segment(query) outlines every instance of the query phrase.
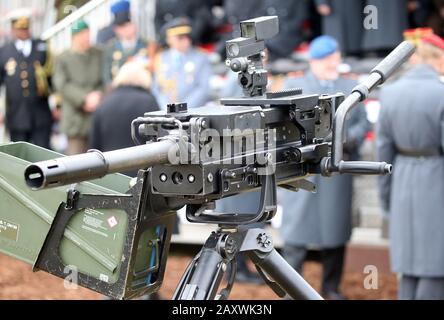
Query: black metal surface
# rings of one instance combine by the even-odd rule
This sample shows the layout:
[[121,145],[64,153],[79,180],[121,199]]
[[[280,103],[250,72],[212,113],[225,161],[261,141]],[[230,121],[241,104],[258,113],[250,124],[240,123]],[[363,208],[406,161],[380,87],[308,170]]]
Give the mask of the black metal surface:
[[276,176],[273,174],[262,177],[263,179],[261,190],[261,200],[260,200],[258,212],[237,214],[231,213],[220,213],[212,211],[207,214],[208,204],[191,204],[187,206],[186,218],[193,223],[220,224],[230,226],[248,225],[260,222],[270,221],[275,215],[277,211],[277,200],[276,191],[277,193]]
[[212,300],[216,298],[223,300],[227,298],[231,290],[234,277],[230,277],[229,285],[217,295],[218,290],[221,284],[227,265],[236,260],[236,256],[240,253],[246,253],[250,257],[267,284],[278,296],[283,298],[287,293],[292,299],[303,300],[322,300],[322,298],[274,249],[272,237],[265,231],[261,229],[254,229],[239,231],[235,229],[231,231],[225,231],[222,227],[220,230],[211,234],[200,253],[195,257],[182,278],[174,296],[174,300]]
[[245,21],[240,23],[241,37],[226,42],[226,49],[228,58],[227,63],[234,72],[238,73],[239,82],[246,97],[250,97],[261,96],[265,94],[268,82],[268,72],[264,68],[263,62],[265,46],[265,40],[275,36],[279,31],[278,16],[266,16]]
[[249,253],[250,257],[257,267],[264,271],[267,275],[271,277],[277,285],[291,297],[296,300],[323,300],[321,296],[295,271],[275,249],[270,252],[265,254],[255,251]]

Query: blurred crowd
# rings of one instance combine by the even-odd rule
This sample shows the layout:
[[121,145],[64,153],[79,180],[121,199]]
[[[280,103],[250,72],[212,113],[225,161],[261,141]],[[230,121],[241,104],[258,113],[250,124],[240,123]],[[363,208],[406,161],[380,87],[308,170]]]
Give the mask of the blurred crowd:
[[[171,0],[155,0],[154,27],[158,42],[165,44],[163,28],[166,23],[177,17],[189,16],[193,29],[191,37],[195,45],[213,44],[217,53],[224,57],[225,53],[224,41],[239,34],[238,23],[249,18],[265,15],[278,15],[281,22],[281,30],[279,36],[271,40],[268,44],[271,60],[288,57],[302,43],[322,34],[330,35],[337,39],[341,47],[341,51],[347,55],[357,55],[382,52],[389,50],[401,41],[403,31],[410,28],[428,27],[433,29],[435,34],[444,36],[444,2],[440,0],[395,0],[391,1],[375,0],[299,0],[295,1],[287,0],[244,0],[241,5],[235,0],[189,0],[185,1]],[[59,0],[55,2],[58,10],[58,19],[62,19],[71,11],[65,9],[70,6],[79,7],[89,0]],[[105,43],[113,33],[111,27],[105,30],[97,39],[97,43]],[[368,27],[364,26],[363,21],[368,16]]]
[[[444,73],[444,5],[443,0],[365,0],[316,0],[312,1],[274,0],[213,1],[205,0],[156,0],[155,24],[157,41],[148,42],[139,36],[137,27],[131,18],[130,1],[116,1],[112,7],[113,22],[92,39],[88,23],[80,19],[72,27],[72,44],[70,49],[55,57],[49,50],[46,43],[31,37],[29,16],[11,16],[12,41],[0,49],[0,83],[6,87],[6,112],[0,118],[6,125],[12,141],[26,141],[50,149],[53,132],[60,132],[68,139],[64,153],[71,155],[85,152],[90,148],[106,151],[133,146],[130,127],[133,120],[147,112],[163,109],[170,103],[187,102],[190,108],[200,107],[217,100],[210,87],[215,62],[225,60],[225,41],[240,35],[238,23],[243,20],[264,15],[278,15],[280,20],[280,34],[266,43],[269,61],[292,58],[295,52],[305,49],[309,67],[295,76],[284,78],[280,88],[303,88],[305,93],[312,94],[344,92],[348,95],[357,83],[353,74],[341,74],[339,67],[344,56],[383,56],[406,37],[421,48],[411,61],[412,69],[403,79],[384,90],[381,98],[384,117],[378,124],[378,153],[381,160],[398,164],[393,178],[381,179],[381,197],[385,211],[392,218],[391,229],[393,270],[403,275],[400,297],[405,299],[428,298],[444,299],[444,238],[438,226],[444,227],[443,185],[433,192],[424,184],[438,174],[444,182],[442,149],[444,145],[444,121],[443,88],[440,78]],[[280,195],[284,210],[283,238],[285,239],[284,256],[300,273],[310,245],[320,248],[323,267],[323,295],[332,299],[343,299],[339,289],[342,275],[346,244],[350,240],[352,225],[351,216],[352,178],[348,175],[328,179],[317,177],[311,179],[318,187],[318,193],[284,193]],[[347,132],[346,155],[348,160],[359,160],[361,147],[372,127],[362,106],[351,115]],[[236,76],[227,74],[221,95],[242,96]],[[236,208],[227,210],[256,211],[259,195],[252,194],[250,199],[230,201]],[[59,9],[59,19],[64,19],[64,6],[81,6],[88,1],[61,0],[55,2]],[[251,271],[245,265],[239,273],[244,281],[255,281]],[[372,12],[372,7],[378,10],[368,26],[363,22]],[[432,240],[437,243],[434,251],[428,249]],[[431,112],[424,112],[425,100]],[[429,172],[420,171],[430,164]],[[406,109],[395,108],[400,104]]]
[[[20,26],[15,20],[28,17],[9,17],[16,22],[11,35],[15,40],[3,48],[3,68],[10,77],[0,79],[7,84],[9,105],[20,105],[7,111],[1,118],[5,118],[12,141],[25,140],[50,148],[50,136],[55,123],[61,126],[56,126],[69,140],[66,147],[62,144],[56,148],[69,154],[85,151],[90,146],[99,147],[88,142],[101,140],[89,136],[97,134],[98,130],[91,130],[91,121],[105,94],[109,93],[116,85],[113,81],[117,78],[122,66],[128,63],[141,65],[139,72],[149,71],[150,85],[144,84],[156,102],[147,111],[163,108],[169,103],[186,100],[190,107],[202,106],[226,95],[237,94],[236,76],[228,74],[222,90],[215,92],[211,86],[215,63],[225,61],[225,41],[240,35],[238,24],[242,20],[264,15],[278,15],[280,20],[280,34],[267,42],[268,60],[291,59],[296,52],[304,52],[309,42],[322,34],[331,36],[338,42],[341,56],[383,56],[403,40],[403,36],[409,28],[430,28],[436,35],[443,35],[444,3],[438,0],[409,1],[405,0],[383,1],[317,0],[281,1],[271,0],[244,0],[241,6],[237,1],[163,0],[155,2],[154,28],[158,39],[149,42],[139,36],[139,31],[131,16],[131,1],[116,1],[111,8],[113,19],[112,23],[98,32],[93,40],[86,21],[78,21],[72,27],[72,45],[70,50],[55,57],[46,47],[46,43],[31,39],[29,20]],[[63,19],[72,9],[86,4],[89,0],[60,0],[55,2],[59,20]],[[27,104],[31,98],[38,107],[28,110]],[[38,59],[38,68],[27,62]],[[119,81],[119,86],[128,86],[125,81]],[[362,22],[369,18],[368,26]],[[21,43],[26,47],[22,53]],[[287,73],[295,71],[288,68]],[[275,86],[282,86],[282,81]]]

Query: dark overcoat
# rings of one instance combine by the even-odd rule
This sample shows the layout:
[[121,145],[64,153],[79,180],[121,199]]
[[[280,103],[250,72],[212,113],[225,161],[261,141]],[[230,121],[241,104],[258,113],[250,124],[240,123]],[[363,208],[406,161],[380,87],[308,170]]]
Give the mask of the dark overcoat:
[[9,130],[14,131],[25,131],[29,132],[35,129],[50,127],[52,123],[52,116],[49,107],[47,94],[39,93],[37,88],[36,69],[36,65],[45,66],[47,59],[47,48],[46,43],[36,40],[32,41],[32,49],[31,54],[27,57],[17,50],[13,42],[6,44],[0,51],[0,86],[4,83],[6,90],[6,125]]

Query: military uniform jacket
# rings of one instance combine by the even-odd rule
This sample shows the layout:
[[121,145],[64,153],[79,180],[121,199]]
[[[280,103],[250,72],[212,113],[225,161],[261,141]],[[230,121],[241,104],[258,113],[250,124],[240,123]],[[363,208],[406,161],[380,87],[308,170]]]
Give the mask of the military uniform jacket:
[[130,59],[136,56],[144,57],[147,58],[147,53],[146,49],[147,45],[142,39],[138,39],[134,48],[126,50],[123,47],[121,43],[118,39],[112,39],[105,49],[104,56],[104,72],[103,76],[105,85],[110,84],[117,75],[121,67]]
[[405,156],[405,150],[421,152],[444,148],[444,85],[439,79],[438,73],[428,65],[419,65],[410,70],[403,78],[383,88],[380,96],[382,108],[378,125],[377,138],[378,157],[380,161],[386,161],[394,165],[392,176],[380,177],[380,190],[383,207],[389,212],[390,226],[390,249],[392,271],[407,275],[423,277],[444,277],[444,156],[417,157]]
[[0,85],[4,84],[6,88],[6,124],[9,130],[30,131],[37,128],[50,126],[52,122],[52,118],[48,103],[47,93],[43,94],[39,93],[37,89],[37,82],[35,74],[36,70],[36,65],[45,66],[47,57],[46,44],[40,41],[34,40],[32,43],[32,50],[29,56],[26,57],[16,49],[15,43],[11,42],[0,49]]
[[111,40],[115,39],[116,36],[114,30],[114,26],[112,25],[108,25],[110,26],[107,26],[98,31],[96,42],[97,46],[98,46],[101,48],[102,48],[108,44]]
[[154,21],[156,33],[160,37],[159,41],[162,46],[166,45],[163,33],[164,32],[163,27],[169,22],[176,18],[183,17],[189,18],[192,25],[192,30],[191,37],[195,43],[201,43],[205,34],[211,31],[213,17],[211,10],[213,0],[156,0]]
[[162,108],[165,108],[167,104],[178,102],[187,102],[190,108],[202,107],[210,100],[210,80],[212,72],[210,63],[206,55],[192,48],[190,51],[184,54],[179,54],[171,50],[164,51],[156,58],[155,65],[155,81],[153,91]]
[[62,111],[61,126],[62,132],[69,137],[78,138],[88,138],[91,122],[91,115],[83,111],[83,107],[86,97],[90,92],[103,89],[103,65],[102,52],[92,47],[87,54],[82,54],[76,53],[70,50],[65,52],[58,57],[56,61],[53,81],[57,91],[62,96]]
[[[304,191],[296,193],[284,190],[279,190],[278,195],[279,204],[283,207],[283,222],[281,232],[284,240],[288,245],[304,246],[311,245],[323,248],[335,248],[346,244],[350,239],[352,228],[352,177],[348,175],[340,175],[329,178],[318,176],[308,178],[317,185],[317,194]],[[341,92],[348,95],[356,85],[355,81],[343,78],[338,79],[330,89],[323,88],[320,83],[310,71],[303,77],[289,80],[286,84],[286,88],[303,88],[305,94],[331,94]],[[370,128],[364,107],[361,105],[353,110],[348,121],[347,140],[355,145],[354,150],[348,150],[352,160],[357,160],[359,148],[363,142]]]

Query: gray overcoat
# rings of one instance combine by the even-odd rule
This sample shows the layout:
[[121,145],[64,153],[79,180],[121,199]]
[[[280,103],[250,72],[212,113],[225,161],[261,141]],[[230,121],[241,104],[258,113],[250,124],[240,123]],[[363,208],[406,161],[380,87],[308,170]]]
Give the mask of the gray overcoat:
[[[440,277],[444,276],[444,156],[417,157],[405,156],[405,150],[420,151],[444,149],[444,84],[440,81],[437,73],[429,65],[419,65],[410,70],[404,77],[394,83],[383,88],[381,95],[382,108],[377,132],[378,160],[394,163],[393,176],[380,178],[380,190],[383,206],[389,214],[390,224],[391,268],[396,272],[412,276]],[[402,149],[403,155],[398,152]]]
[[[350,238],[352,227],[352,177],[348,175],[326,178],[318,176],[308,178],[317,185],[318,191],[315,195],[304,190],[297,193],[281,190],[278,194],[278,200],[283,209],[283,223],[281,233],[286,245],[305,246],[311,245],[323,248],[335,248],[346,244]],[[289,80],[286,84],[286,88],[303,88],[305,94],[319,94],[323,93],[330,94],[341,92],[348,95],[356,85],[355,81],[343,78],[339,79],[333,83],[333,87],[324,88],[310,71],[303,77]],[[368,132],[370,127],[364,107],[361,105],[352,111],[347,132],[347,138],[349,142],[353,141],[356,147],[350,153],[354,161],[358,156],[358,151]]]

